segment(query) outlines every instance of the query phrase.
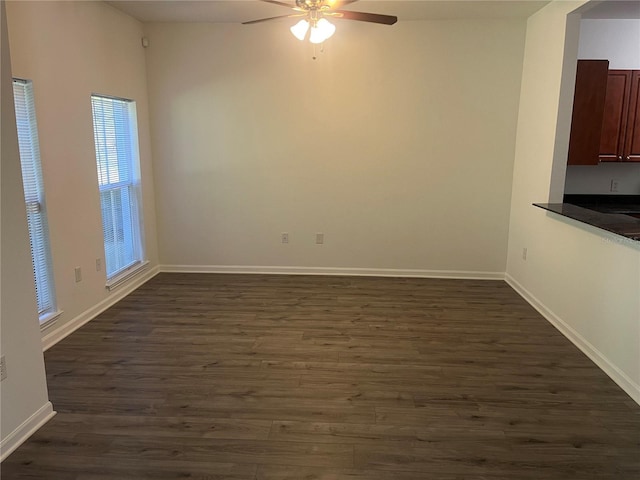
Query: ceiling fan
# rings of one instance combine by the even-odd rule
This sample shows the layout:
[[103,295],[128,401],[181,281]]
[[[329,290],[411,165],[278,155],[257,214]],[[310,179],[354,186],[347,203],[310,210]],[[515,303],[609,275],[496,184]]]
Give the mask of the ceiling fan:
[[288,4],[277,0],[259,0],[293,9],[297,13],[243,22],[243,24],[251,24],[286,18],[304,17],[290,29],[293,35],[301,41],[306,38],[306,34],[310,29],[309,41],[314,44],[321,43],[333,35],[335,31],[335,26],[329,22],[326,17],[337,18],[389,25],[397,23],[397,16],[342,10],[338,9],[358,0],[295,0],[295,5]]

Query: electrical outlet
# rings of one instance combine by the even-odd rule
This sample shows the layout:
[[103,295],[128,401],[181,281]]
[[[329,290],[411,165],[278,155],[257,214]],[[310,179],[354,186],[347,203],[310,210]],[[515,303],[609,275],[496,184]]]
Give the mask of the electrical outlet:
[[97,258],[95,262],[95,267],[97,272],[100,272],[102,269],[102,262],[101,258]]
[[81,267],[77,267],[74,269],[75,277],[75,282],[78,283],[82,280],[82,274]]
[[525,246],[522,251],[522,259],[526,261],[527,259],[528,250]]
[[286,244],[290,243],[289,242],[289,235],[287,232],[283,232],[282,234],[281,232],[281,243]]
[[324,234],[322,233],[316,233],[316,239],[315,243],[318,244],[324,244]]
[[617,179],[612,179],[610,185],[610,192],[614,192],[615,193],[619,192],[619,180]]
[[6,380],[7,376],[7,369],[6,365],[5,356],[1,356],[3,357],[0,357],[0,381]]

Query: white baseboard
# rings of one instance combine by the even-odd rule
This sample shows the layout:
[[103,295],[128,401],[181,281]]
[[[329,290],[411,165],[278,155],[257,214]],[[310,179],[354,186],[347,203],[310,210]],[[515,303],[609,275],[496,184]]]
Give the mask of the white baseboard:
[[437,278],[468,279],[504,280],[504,272],[497,272],[465,271],[445,270],[392,269],[354,268],[328,267],[305,267],[283,266],[250,266],[228,265],[160,265],[160,272],[199,273],[226,273],[259,274],[304,275],[366,276],[393,277]]
[[111,291],[108,297],[99,303],[88,309],[69,321],[54,329],[48,329],[42,339],[43,349],[45,351],[75,331],[112,306],[123,298],[159,273],[160,267],[156,266],[146,271],[141,273],[133,278],[124,285],[120,286],[117,290]]
[[579,333],[550,310],[540,301],[509,274],[505,274],[505,281],[530,304],[546,319],[588,357],[602,370],[636,402],[640,405],[640,386],[614,364],[610,360]]
[[0,462],[6,458],[40,428],[52,418],[56,413],[53,409],[51,402],[47,402],[0,442]]

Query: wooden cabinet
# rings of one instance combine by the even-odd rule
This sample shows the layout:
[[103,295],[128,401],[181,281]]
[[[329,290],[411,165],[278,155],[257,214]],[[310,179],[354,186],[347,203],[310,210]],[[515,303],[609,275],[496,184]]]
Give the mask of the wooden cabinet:
[[614,162],[623,161],[625,145],[631,86],[632,70],[609,70],[606,88],[606,93],[602,124],[602,131],[600,141],[599,160],[603,162]]
[[576,79],[568,157],[568,165],[595,165],[599,164],[600,145],[606,94],[609,62],[605,60],[579,60],[577,66]]
[[624,161],[636,162],[640,162],[640,70],[634,70],[632,74],[630,99],[626,133],[625,147],[623,153],[623,157]]
[[568,159],[568,165],[596,165],[601,162],[640,162],[640,70],[608,70],[608,60],[578,60]]

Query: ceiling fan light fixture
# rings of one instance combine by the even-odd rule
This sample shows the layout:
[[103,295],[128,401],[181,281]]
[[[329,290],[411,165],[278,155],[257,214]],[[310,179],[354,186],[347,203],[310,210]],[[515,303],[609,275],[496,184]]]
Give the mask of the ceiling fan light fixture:
[[312,26],[309,41],[315,44],[321,43],[328,39],[335,33],[336,27],[324,18],[319,19],[316,24],[317,25]]
[[309,22],[305,19],[300,20],[300,21],[290,28],[291,33],[298,39],[301,41],[303,41],[309,29]]

